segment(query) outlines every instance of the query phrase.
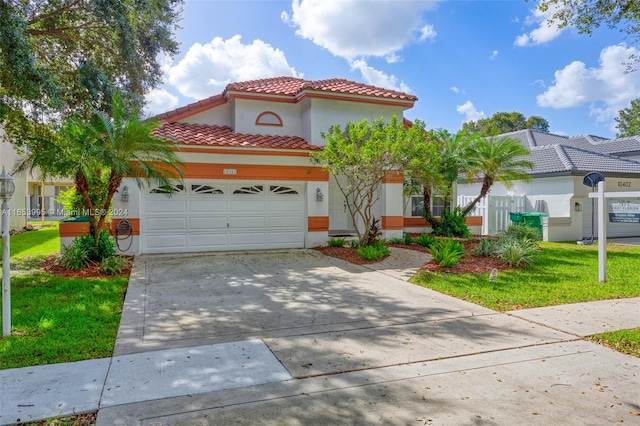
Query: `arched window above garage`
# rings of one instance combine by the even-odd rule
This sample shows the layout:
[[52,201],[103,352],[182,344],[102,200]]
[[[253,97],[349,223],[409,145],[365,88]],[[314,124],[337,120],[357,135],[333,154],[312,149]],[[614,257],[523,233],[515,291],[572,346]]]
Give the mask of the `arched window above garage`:
[[269,111],[265,111],[258,115],[255,122],[256,125],[265,126],[274,126],[281,127],[283,126],[283,122],[280,116],[273,112]]

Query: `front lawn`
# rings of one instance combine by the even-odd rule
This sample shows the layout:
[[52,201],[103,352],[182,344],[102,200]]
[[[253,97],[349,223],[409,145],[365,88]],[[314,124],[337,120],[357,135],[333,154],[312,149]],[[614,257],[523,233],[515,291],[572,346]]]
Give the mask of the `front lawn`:
[[640,296],[640,276],[637,272],[640,268],[640,247],[634,247],[609,244],[607,252],[607,283],[598,283],[598,259],[597,246],[580,246],[573,243],[557,243],[539,242],[542,250],[537,256],[535,262],[525,269],[513,269],[499,272],[495,282],[489,282],[489,274],[456,274],[444,272],[432,272],[422,271],[412,278],[412,282],[437,291],[493,309],[501,311],[599,300]]
[[608,346],[618,351],[638,357],[640,357],[640,328],[635,328],[637,329],[614,331],[595,335],[589,337],[589,340]]
[[72,278],[53,275],[39,270],[39,266],[44,259],[58,252],[60,243],[57,225],[11,236],[11,254],[12,276],[11,280],[12,336],[0,339],[0,369],[84,360],[111,356],[119,324],[128,277],[90,278]]

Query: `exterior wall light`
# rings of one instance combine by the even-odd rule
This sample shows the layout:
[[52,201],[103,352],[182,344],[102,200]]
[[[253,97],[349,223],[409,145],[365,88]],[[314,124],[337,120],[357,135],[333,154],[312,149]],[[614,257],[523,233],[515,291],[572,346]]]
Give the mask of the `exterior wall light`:
[[324,194],[322,193],[321,188],[317,188],[316,191],[316,201],[321,202],[323,201]]
[[574,210],[577,212],[581,212],[582,210],[582,206],[579,202],[575,202],[574,206]]
[[125,185],[122,190],[121,194],[121,198],[123,202],[128,202],[129,200],[129,193],[128,186]]

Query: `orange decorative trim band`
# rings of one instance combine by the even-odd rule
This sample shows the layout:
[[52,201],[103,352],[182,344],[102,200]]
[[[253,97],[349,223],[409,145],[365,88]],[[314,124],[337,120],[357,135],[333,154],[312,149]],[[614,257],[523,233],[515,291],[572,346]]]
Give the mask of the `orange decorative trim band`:
[[404,183],[404,175],[402,172],[398,171],[385,171],[385,174],[382,183]]
[[[423,217],[404,217],[404,227],[408,228],[413,227],[430,227],[430,226]],[[468,226],[482,226],[482,216],[467,216],[464,223]]]
[[[59,233],[60,237],[77,237],[79,236],[88,235],[90,230],[90,222],[60,222],[59,227]],[[107,229],[108,224],[104,224],[104,228]]]
[[[255,125],[266,126],[272,126],[281,127],[283,126],[283,122],[280,116],[274,112],[270,111],[265,111],[258,115],[255,121]],[[269,121],[271,120],[275,120],[275,122]]]
[[308,216],[308,232],[320,232],[329,230],[329,216]]
[[389,230],[402,230],[404,227],[404,218],[401,216],[382,216],[382,229]]
[[[127,220],[131,224],[132,230],[132,235],[140,235],[140,218],[118,217],[117,218],[113,217],[110,226],[110,231],[111,235],[116,235],[116,228],[120,220]],[[129,235],[128,232],[119,231],[118,234],[120,236],[124,236]]]
[[429,226],[426,221],[423,217],[405,217],[404,219],[403,217],[404,226],[405,228],[416,227],[427,227]]
[[468,226],[482,226],[483,221],[483,217],[481,216],[468,216],[467,218],[466,216],[465,224]]
[[320,167],[306,166],[280,166],[233,164],[185,163],[184,172],[184,178],[215,179],[252,180],[275,180],[298,181],[321,181],[325,182],[329,180],[329,173]]

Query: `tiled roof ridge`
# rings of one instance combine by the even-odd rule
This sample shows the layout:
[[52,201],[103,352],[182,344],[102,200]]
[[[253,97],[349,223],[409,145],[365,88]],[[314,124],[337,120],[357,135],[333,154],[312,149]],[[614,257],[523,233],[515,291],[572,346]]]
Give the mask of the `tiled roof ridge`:
[[554,144],[549,145],[536,146],[532,149],[533,151],[554,150],[563,164],[567,170],[573,170],[575,167],[564,148],[571,148],[564,145]]
[[[395,90],[358,82],[342,78],[334,78],[319,80],[310,80],[297,77],[279,76],[281,77],[274,77],[230,83],[225,89],[225,93],[229,91],[234,91],[253,92],[296,96],[306,90],[315,90],[325,92],[354,94],[352,90],[340,90],[340,86],[358,87],[362,91],[367,91],[372,93],[354,93],[360,95],[388,98],[395,98],[411,100],[417,100],[416,96],[411,94]],[[282,86],[274,86],[274,83],[280,83],[287,85],[286,89]]]
[[612,154],[601,152],[595,152],[590,150],[572,146],[562,146],[564,150],[569,150],[578,151],[582,153],[587,154],[604,157],[620,161],[637,165],[640,165],[640,161],[619,156]]

